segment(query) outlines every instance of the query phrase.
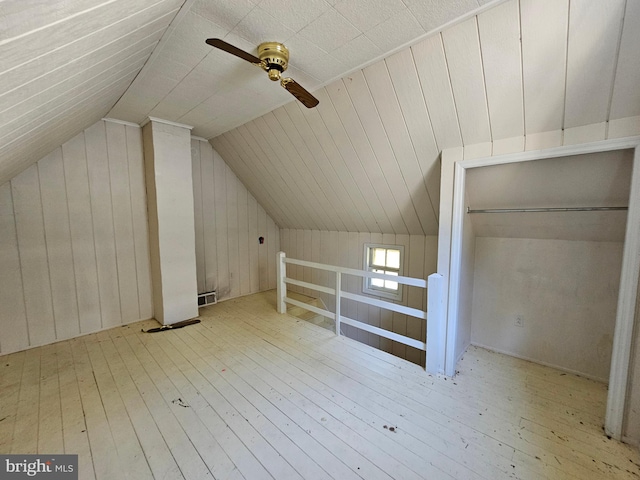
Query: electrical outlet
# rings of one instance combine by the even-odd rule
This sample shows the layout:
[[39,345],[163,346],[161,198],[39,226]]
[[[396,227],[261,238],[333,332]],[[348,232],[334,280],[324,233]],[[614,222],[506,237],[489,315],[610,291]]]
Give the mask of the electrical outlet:
[[522,327],[524,327],[524,319],[523,315],[516,315],[515,320],[515,326]]

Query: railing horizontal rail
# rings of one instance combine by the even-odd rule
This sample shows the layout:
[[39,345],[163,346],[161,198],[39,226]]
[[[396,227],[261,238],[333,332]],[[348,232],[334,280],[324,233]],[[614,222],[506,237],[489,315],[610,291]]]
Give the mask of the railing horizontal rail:
[[[389,275],[297,259],[287,258],[284,252],[279,252],[277,260],[277,283],[278,295],[277,308],[279,313],[286,313],[286,304],[293,305],[330,319],[335,320],[335,331],[337,335],[341,335],[341,324],[345,323],[356,328],[400,343],[427,352],[427,346],[426,342],[400,334],[351,318],[341,315],[341,301],[345,299],[410,316],[427,321],[427,312],[419,309],[365,295],[347,292],[342,290],[343,274],[367,278],[373,278],[392,281],[401,284],[427,289],[427,280],[409,277]],[[326,293],[335,297],[335,313],[291,298],[287,296],[287,285],[293,285],[314,291]],[[334,288],[287,277],[287,264],[300,266],[332,272],[334,279]],[[436,324],[439,316],[432,322],[434,315],[439,315],[441,309],[435,308],[433,314],[429,316],[429,322]],[[435,364],[433,355],[427,355],[427,363]],[[430,282],[437,286],[441,284],[432,278]],[[436,371],[431,364],[431,371]]]
[[329,294],[335,295],[335,289],[329,288],[331,287],[326,287],[319,285],[298,280],[286,277],[284,279],[285,283],[294,285]]
[[369,332],[404,344],[418,349],[426,352],[426,343],[415,339],[373,326],[345,316],[341,316],[341,322]]
[[329,318],[335,320],[335,315],[334,313],[306,303],[286,297],[284,299],[285,302],[298,307],[309,310],[315,313]]
[[427,288],[427,281],[423,279],[419,279],[411,277],[387,275],[383,274],[365,271],[343,267],[333,266],[302,260],[284,257],[284,262],[290,264],[315,268],[323,270],[364,277],[372,278],[376,278],[393,281],[406,285]]
[[340,295],[344,298],[353,300],[397,312],[415,317],[420,319],[427,320],[427,313],[418,309],[373,298],[347,292],[343,291]]

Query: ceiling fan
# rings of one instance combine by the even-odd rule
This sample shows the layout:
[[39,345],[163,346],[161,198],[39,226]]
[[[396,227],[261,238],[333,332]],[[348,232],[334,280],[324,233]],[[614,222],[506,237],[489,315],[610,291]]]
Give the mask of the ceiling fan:
[[273,81],[280,80],[280,84],[299,101],[308,108],[312,108],[318,105],[319,101],[299,84],[289,77],[281,78],[281,74],[288,68],[289,53],[288,49],[282,44],[277,42],[267,42],[261,43],[258,47],[258,57],[242,50],[220,39],[213,38],[205,40],[207,44],[222,50],[260,67],[268,73],[269,78]]

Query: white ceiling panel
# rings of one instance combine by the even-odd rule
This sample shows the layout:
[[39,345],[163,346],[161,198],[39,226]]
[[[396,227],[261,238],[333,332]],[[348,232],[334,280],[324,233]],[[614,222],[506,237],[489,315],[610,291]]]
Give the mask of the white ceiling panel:
[[310,0],[300,4],[293,3],[288,0],[263,0],[259,2],[261,10],[267,12],[288,28],[296,32],[301,30],[326,12],[331,9],[331,5],[324,0]]
[[226,31],[230,31],[237,26],[244,17],[255,7],[257,2],[249,0],[235,0],[231,2],[227,0],[196,0],[192,6],[190,11],[201,16],[218,25]]
[[444,2],[437,0],[404,0],[413,14],[427,32],[440,28],[445,24],[457,18],[461,17],[479,7],[478,1],[474,0],[451,0]]
[[334,8],[360,31],[366,31],[376,26],[399,13],[408,9],[403,0],[345,0],[337,2]]
[[406,10],[402,10],[395,15],[375,26],[364,34],[382,51],[390,51],[399,46],[408,43],[423,34],[423,30],[419,23],[411,13]]

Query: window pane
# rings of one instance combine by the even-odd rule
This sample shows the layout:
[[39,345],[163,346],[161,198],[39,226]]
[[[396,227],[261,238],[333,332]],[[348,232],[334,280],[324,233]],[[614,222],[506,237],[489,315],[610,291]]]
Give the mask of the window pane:
[[385,280],[384,283],[384,288],[392,290],[398,290],[398,284],[397,282]]
[[[371,286],[375,287],[384,288],[384,280],[381,279],[371,278]],[[372,271],[376,273],[380,273],[384,274],[385,272],[381,270],[379,270],[373,269]]]
[[387,261],[386,265],[387,267],[396,268],[400,269],[400,250],[388,249],[387,252]]
[[385,266],[386,265],[385,260],[386,249],[382,248],[373,248],[372,263],[375,265],[381,266]]

